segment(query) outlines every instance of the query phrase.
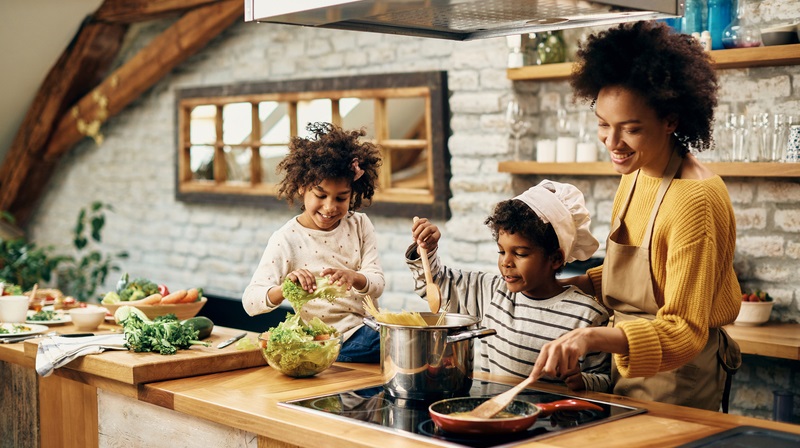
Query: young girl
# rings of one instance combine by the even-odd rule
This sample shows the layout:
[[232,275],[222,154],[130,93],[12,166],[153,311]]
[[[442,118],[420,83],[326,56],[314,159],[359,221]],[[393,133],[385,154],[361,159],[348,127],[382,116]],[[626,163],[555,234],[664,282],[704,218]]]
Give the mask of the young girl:
[[[491,229],[498,246],[498,267],[501,275],[456,270],[442,265],[436,252],[437,244],[441,236],[439,228],[422,218],[411,226],[414,242],[406,253],[407,262],[415,278],[415,289],[422,296],[425,290],[425,278],[417,247],[427,248],[434,280],[439,285],[443,297],[450,299],[450,311],[481,317],[483,326],[497,330],[496,336],[481,340],[478,364],[483,372],[524,377],[529,375],[543,345],[576,328],[607,325],[609,316],[604,307],[574,286],[562,287],[555,278],[566,262],[588,259],[598,247],[598,242],[589,231],[590,219],[581,193],[574,186],[546,180],[513,199],[500,202],[485,222]],[[589,390],[607,392],[610,388],[610,357],[606,353],[595,352],[584,355],[576,371],[560,372],[556,377],[573,390]],[[542,381],[554,381],[552,377]]]
[[279,188],[279,198],[285,198],[290,205],[297,199],[302,199],[301,214],[293,218],[271,236],[258,266],[243,295],[243,306],[250,316],[272,311],[285,299],[280,286],[287,277],[308,292],[315,291],[317,276],[328,277],[331,283],[347,286],[348,296],[330,301],[315,299],[302,306],[301,316],[306,322],[315,316],[338,330],[343,336],[343,345],[337,360],[345,362],[379,362],[380,345],[378,333],[363,324],[363,297],[368,294],[376,303],[384,288],[385,282],[378,256],[377,243],[373,225],[365,214],[356,212],[364,201],[370,201],[375,191],[381,162],[379,150],[371,143],[359,141],[365,131],[346,131],[330,123],[312,123],[307,128],[313,135],[309,138],[292,138],[288,155],[278,165],[279,172],[285,173]]

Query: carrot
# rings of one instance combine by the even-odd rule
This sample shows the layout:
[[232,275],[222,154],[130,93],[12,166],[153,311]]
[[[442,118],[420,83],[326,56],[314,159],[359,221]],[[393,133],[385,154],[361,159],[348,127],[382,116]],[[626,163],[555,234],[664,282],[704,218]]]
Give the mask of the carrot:
[[180,290],[173,292],[162,298],[160,304],[175,304],[180,302],[187,294],[187,290]]
[[161,294],[156,293],[141,299],[135,301],[121,302],[123,304],[132,306],[139,305],[150,305],[159,304],[162,299]]
[[186,296],[179,302],[182,303],[191,303],[196,301],[199,297],[199,292],[197,288],[192,288],[187,291],[187,292]]

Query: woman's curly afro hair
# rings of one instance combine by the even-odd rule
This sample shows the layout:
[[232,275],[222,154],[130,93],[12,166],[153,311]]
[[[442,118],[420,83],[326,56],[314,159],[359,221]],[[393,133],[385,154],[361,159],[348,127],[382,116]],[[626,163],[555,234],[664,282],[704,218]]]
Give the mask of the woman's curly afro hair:
[[484,223],[491,229],[495,241],[497,241],[501,230],[510,234],[518,234],[527,240],[535,247],[541,248],[546,256],[560,256],[558,238],[552,225],[543,221],[526,203],[516,199],[509,199],[498,203],[491,216],[487,217]]
[[[360,209],[364,200],[369,203],[375,192],[378,180],[378,170],[382,163],[379,149],[372,143],[359,140],[366,135],[366,130],[345,130],[331,123],[309,123],[307,129],[311,135],[307,138],[293,137],[289,146],[289,154],[277,165],[277,171],[285,173],[279,185],[278,198],[285,198],[291,206],[296,198],[300,198],[305,189],[313,187],[328,179],[345,179],[351,183],[352,191],[350,210]],[[358,180],[354,180],[355,174],[353,166],[354,159],[358,161],[358,167],[365,172]]]
[[574,99],[589,100],[593,105],[601,88],[615,86],[628,89],[642,96],[648,105],[653,108],[660,118],[676,117],[679,123],[674,133],[681,147],[681,154],[685,155],[690,147],[700,151],[710,148],[713,142],[712,129],[714,110],[717,104],[718,80],[710,58],[694,37],[674,32],[666,24],[653,21],[641,21],[632,23],[626,23],[591,36],[580,47],[577,53],[576,64],[570,82],[574,92]]

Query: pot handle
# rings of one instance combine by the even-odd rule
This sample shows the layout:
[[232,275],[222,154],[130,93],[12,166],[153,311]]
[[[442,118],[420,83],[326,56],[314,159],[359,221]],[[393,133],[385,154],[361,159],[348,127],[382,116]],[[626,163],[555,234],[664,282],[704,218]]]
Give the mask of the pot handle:
[[446,341],[448,344],[474,338],[482,338],[488,336],[494,335],[497,333],[495,329],[481,328],[477,328],[479,329],[470,330],[450,335],[448,335]]
[[364,317],[363,320],[364,324],[374,330],[378,332],[380,332],[380,327],[376,321],[372,319]]

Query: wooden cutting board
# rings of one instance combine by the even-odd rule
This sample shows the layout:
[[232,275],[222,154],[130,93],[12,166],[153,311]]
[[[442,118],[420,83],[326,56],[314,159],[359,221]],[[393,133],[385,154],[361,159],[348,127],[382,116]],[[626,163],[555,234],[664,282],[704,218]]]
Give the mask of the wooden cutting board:
[[[162,355],[158,353],[138,353],[131,351],[109,350],[99,354],[83,356],[62,367],[99,376],[134,385],[151,382],[195,376],[266,365],[260,349],[237,350],[235,343],[222,349],[217,348],[218,344],[242,332],[242,330],[215,326],[210,337],[203,341],[211,343],[209,347],[197,345],[185,350],[179,350],[175,355]],[[33,339],[24,342],[24,355],[35,359],[40,339]],[[247,337],[257,343],[258,333],[248,332]],[[101,334],[108,327],[104,325],[95,334]],[[69,327],[61,327],[58,331],[69,330]]]

